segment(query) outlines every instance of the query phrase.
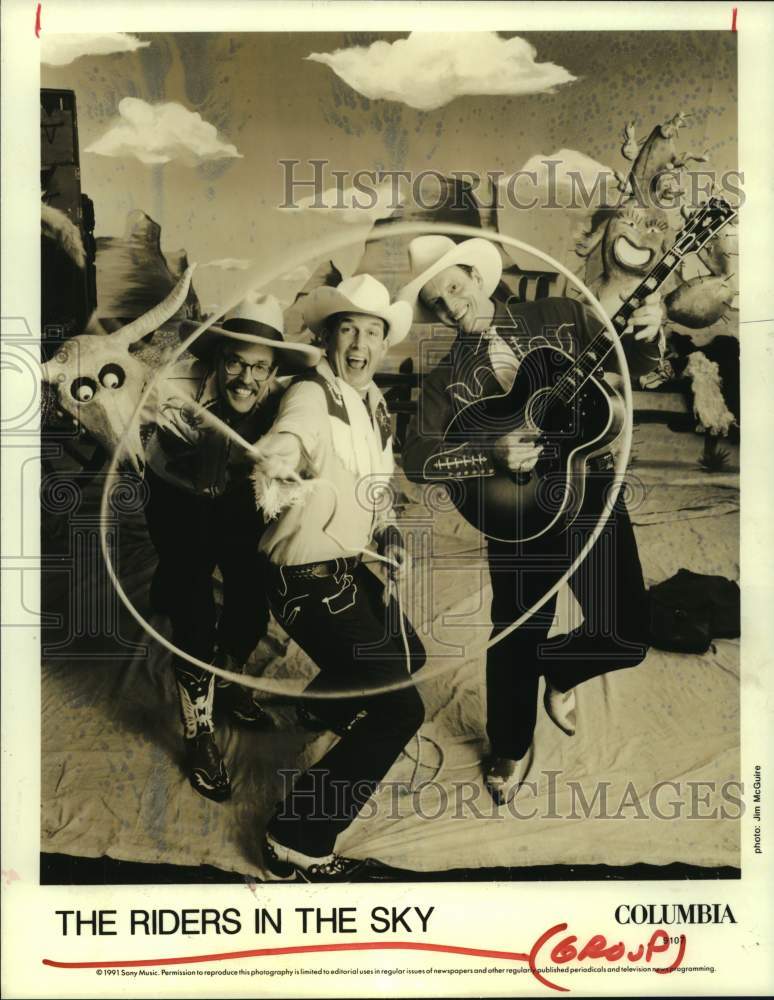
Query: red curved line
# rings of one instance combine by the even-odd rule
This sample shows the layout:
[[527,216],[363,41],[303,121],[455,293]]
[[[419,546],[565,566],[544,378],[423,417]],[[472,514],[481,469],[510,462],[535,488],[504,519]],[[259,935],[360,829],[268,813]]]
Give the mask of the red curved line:
[[563,987],[553,983],[547,979],[538,971],[537,962],[541,949],[552,936],[567,929],[568,925],[565,923],[560,923],[550,928],[537,939],[528,957],[531,974],[540,982],[549,988],[559,992],[570,992],[569,988]]
[[363,942],[320,945],[295,946],[166,958],[102,961],[72,962],[62,962],[50,959],[43,959],[42,964],[57,968],[107,968],[186,964],[254,957],[323,952],[371,950],[411,950],[440,952],[527,962],[530,956],[525,953],[488,950],[446,945],[415,942]]

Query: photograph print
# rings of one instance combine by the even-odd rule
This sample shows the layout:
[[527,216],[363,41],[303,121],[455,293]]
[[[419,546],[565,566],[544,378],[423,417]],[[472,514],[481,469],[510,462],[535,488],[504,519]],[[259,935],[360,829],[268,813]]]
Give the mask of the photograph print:
[[41,816],[42,884],[727,879],[740,878],[739,494],[740,405],[737,212],[745,197],[737,156],[737,34],[727,31],[483,31],[471,32],[201,32],[44,35],[41,40]]

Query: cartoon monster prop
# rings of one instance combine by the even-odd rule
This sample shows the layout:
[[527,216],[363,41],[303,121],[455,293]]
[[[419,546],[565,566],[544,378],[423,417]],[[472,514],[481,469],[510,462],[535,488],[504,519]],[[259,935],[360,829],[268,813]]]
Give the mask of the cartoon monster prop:
[[628,297],[670,245],[673,231],[667,211],[654,207],[642,207],[632,200],[625,202],[619,209],[605,209],[596,214],[603,217],[592,222],[592,227],[576,245],[576,251],[580,256],[589,257],[596,251],[594,262],[589,261],[584,278],[598,297],[615,300],[612,293],[622,301]]
[[[690,211],[679,207],[685,188],[684,168],[689,161],[706,162],[707,154],[678,153],[675,141],[688,116],[679,112],[666,122],[655,127],[643,142],[636,142],[634,122],[625,125],[622,154],[633,163],[628,175],[617,173],[620,189],[626,199],[619,205],[598,210],[576,246],[576,253],[587,260],[584,279],[598,295],[612,289],[624,300],[670,244]],[[665,296],[666,318],[670,324],[698,330],[710,327],[722,319],[727,322],[737,290],[734,272],[737,240],[735,230],[730,227],[722,231],[697,256],[709,273],[688,276],[683,267],[673,289]]]
[[640,204],[655,204],[662,207],[673,207],[677,205],[680,195],[684,194],[681,172],[688,162],[706,162],[708,158],[706,151],[698,155],[686,152],[678,154],[675,144],[680,128],[685,126],[688,115],[679,112],[666,122],[655,126],[644,141],[638,142],[635,136],[635,122],[629,122],[624,129],[625,142],[621,149],[622,155],[634,163],[628,175],[618,174],[622,191],[634,196]]
[[668,318],[674,322],[690,328],[698,329],[710,326],[723,317],[731,307],[736,293],[731,283],[733,275],[723,277],[712,275],[696,277],[685,282],[667,296],[665,300]]
[[[194,267],[187,269],[173,290],[161,303],[119,330],[111,334],[85,333],[67,340],[49,360],[42,365],[42,379],[55,390],[58,407],[85,429],[110,453],[114,452],[128,425],[152,370],[130,349],[144,337],[156,330],[175,315],[185,301]],[[143,471],[143,448],[137,420],[125,444],[126,458],[139,474]]]

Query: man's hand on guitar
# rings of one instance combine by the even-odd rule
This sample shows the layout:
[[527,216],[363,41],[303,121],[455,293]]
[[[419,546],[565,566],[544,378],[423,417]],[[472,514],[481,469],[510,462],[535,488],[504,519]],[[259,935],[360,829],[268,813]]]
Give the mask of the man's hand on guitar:
[[634,334],[634,340],[653,340],[658,334],[660,329],[666,318],[666,309],[663,303],[660,293],[656,291],[650,294],[632,314],[629,323],[623,333],[628,333],[634,330],[638,331]]
[[[652,341],[658,334],[660,329],[666,318],[666,310],[659,292],[654,291],[644,299],[640,305],[632,313],[628,324],[623,332],[628,334],[635,330],[634,339]],[[622,304],[627,300],[628,296],[611,290],[607,295],[600,293],[600,304],[610,317],[615,316]],[[607,339],[611,339],[609,333],[606,332]]]
[[534,468],[542,451],[542,445],[538,445],[539,432],[531,432],[523,429],[508,433],[496,440],[492,448],[492,454],[495,461],[512,472],[521,473],[528,473]]

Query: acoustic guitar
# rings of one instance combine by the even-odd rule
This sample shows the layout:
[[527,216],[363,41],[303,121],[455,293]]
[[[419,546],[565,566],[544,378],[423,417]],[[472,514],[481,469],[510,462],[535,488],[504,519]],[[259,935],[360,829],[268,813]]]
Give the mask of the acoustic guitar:
[[[614,347],[605,327],[575,359],[557,347],[538,347],[528,352],[520,362],[511,391],[498,395],[484,396],[465,405],[456,413],[443,438],[451,446],[440,455],[440,468],[455,469],[455,463],[465,463],[466,477],[451,489],[451,499],[464,517],[487,537],[513,543],[529,541],[567,529],[577,517],[584,500],[589,459],[607,453],[624,428],[625,408],[622,396],[603,379],[601,366]],[[645,298],[660,287],[686,255],[700,250],[738,213],[722,199],[714,196],[690,217],[673,244],[614,315],[611,322],[621,337],[632,315]],[[514,473],[496,466],[487,452],[492,439],[520,429],[536,437],[543,450],[530,473]],[[481,453],[471,456],[470,444]]]

